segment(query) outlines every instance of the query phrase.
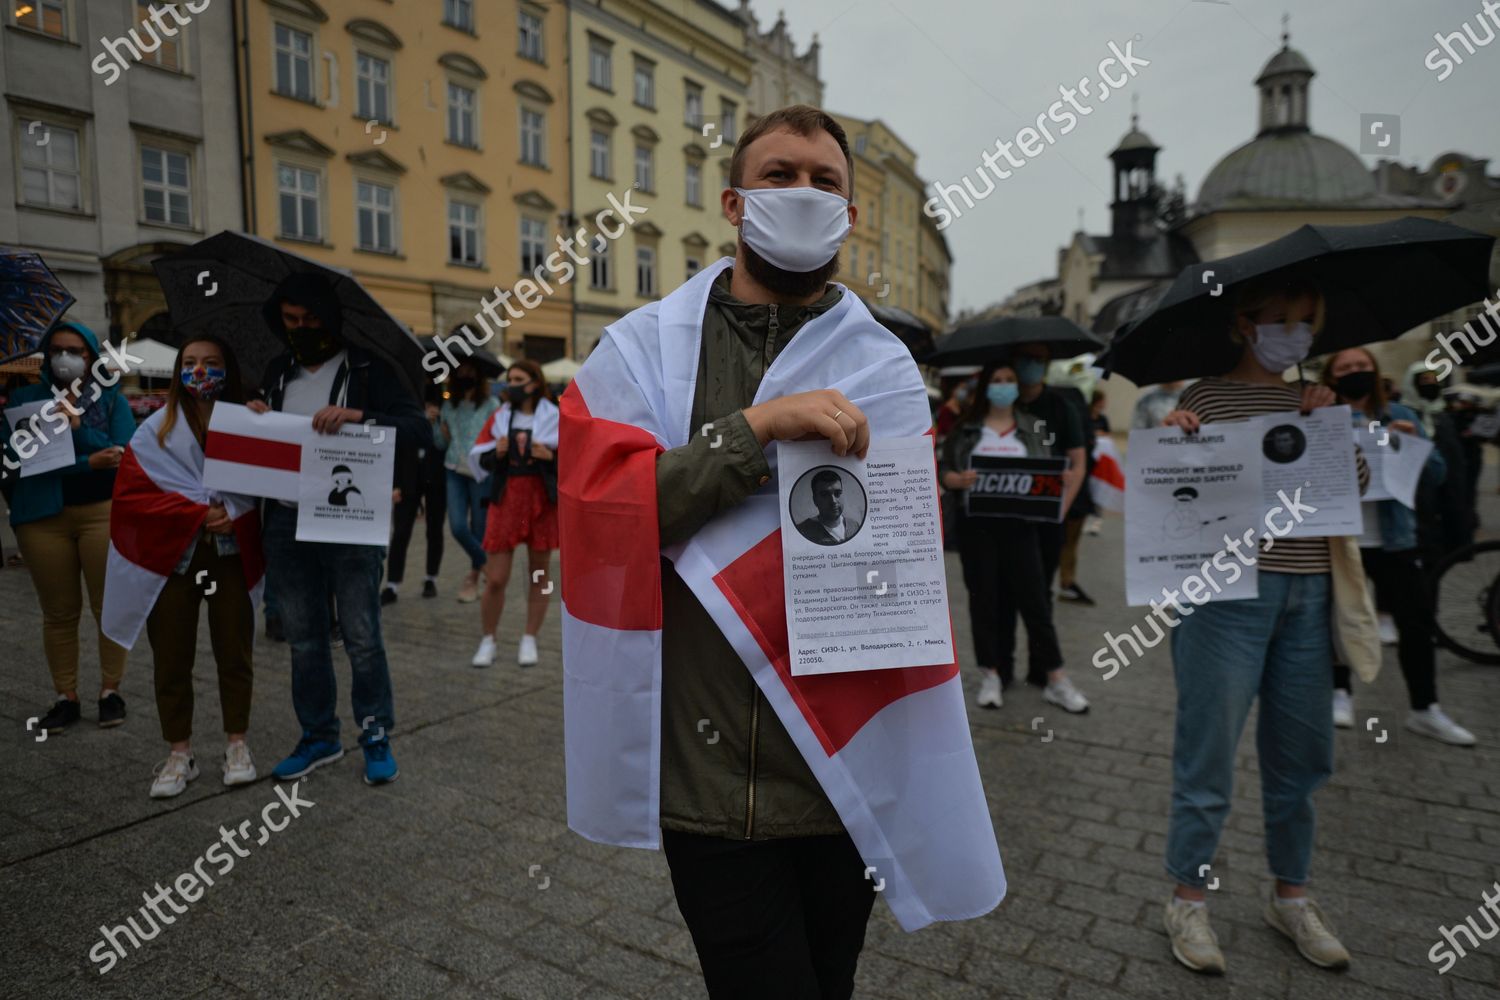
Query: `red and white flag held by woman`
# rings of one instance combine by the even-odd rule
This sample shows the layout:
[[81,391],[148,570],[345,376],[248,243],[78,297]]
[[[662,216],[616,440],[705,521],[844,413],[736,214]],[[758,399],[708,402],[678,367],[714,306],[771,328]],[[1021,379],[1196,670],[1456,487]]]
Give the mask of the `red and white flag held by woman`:
[[1088,483],[1092,501],[1102,510],[1114,513],[1124,513],[1125,480],[1122,463],[1113,438],[1108,435],[1095,435],[1093,456],[1094,463]]
[[[482,429],[468,455],[469,468],[476,481],[483,482],[490,473],[480,465],[479,460],[482,455],[495,449],[497,441],[508,438],[513,407],[507,402],[502,404]],[[549,400],[541,397],[537,402],[530,432],[532,441],[543,445],[555,451],[558,445],[560,414],[558,406]]]
[[234,494],[215,495],[202,484],[204,454],[186,423],[179,415],[163,445],[156,436],[167,412],[164,408],[151,415],[134,433],[117,471],[110,519],[110,541],[101,628],[108,638],[126,648],[132,647],[169,576],[200,537],[211,500],[223,503],[232,520],[246,583],[253,605],[258,605],[263,574],[259,519],[253,500]]
[[[774,478],[740,506],[709,521],[688,543],[660,548],[654,466],[659,451],[687,444],[704,313],[711,283],[732,262],[726,258],[707,268],[662,301],[612,323],[563,397],[559,477],[568,825],[588,839],[624,846],[659,848],[662,610],[660,557],[665,554],[743,660],[824,789],[902,926],[910,931],[937,920],[968,919],[992,910],[1004,896],[1006,881],[974,754],[956,664],[792,677],[789,664],[776,482]],[[837,305],[802,328],[767,370],[755,401],[823,388],[839,389],[867,415],[874,438],[926,434],[931,421],[925,388],[907,349],[847,290]]]

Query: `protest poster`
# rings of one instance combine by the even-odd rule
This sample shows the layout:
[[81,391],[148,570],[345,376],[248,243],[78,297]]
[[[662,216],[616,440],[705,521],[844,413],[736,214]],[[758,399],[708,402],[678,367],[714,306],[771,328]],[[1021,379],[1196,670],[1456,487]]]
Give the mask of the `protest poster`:
[[1395,500],[1410,508],[1415,508],[1415,495],[1424,465],[1434,446],[1432,442],[1423,438],[1394,431],[1377,424],[1373,426],[1354,426],[1354,440],[1361,449],[1369,468],[1370,480],[1362,501]]
[[1063,476],[1068,460],[1064,457],[1008,457],[973,455],[970,466],[979,474],[976,481],[964,494],[967,516],[1004,517],[1049,523],[1061,523],[1065,512],[1062,503],[1064,490]]
[[1500,414],[1494,413],[1480,413],[1472,420],[1467,429],[1469,435],[1488,440],[1500,436]]
[[777,458],[786,613],[792,675],[902,668],[955,662],[947,596],[932,438],[924,436],[872,440],[865,459],[835,455],[827,442],[777,442]]
[[73,465],[76,460],[68,412],[60,402],[50,399],[19,404],[3,411],[11,431],[9,441],[10,449],[19,465],[19,478],[26,478]]
[[259,414],[242,405],[218,401],[214,406],[206,434],[203,478],[206,488],[217,492],[269,498],[295,503],[299,497],[298,476],[301,465],[301,452],[304,441],[316,436],[308,416],[271,411]]
[[350,425],[331,435],[310,434],[301,447],[296,540],[306,542],[323,542],[383,546],[389,544],[396,432],[389,427]]
[[[1245,423],[1257,429],[1264,460],[1260,495],[1266,511],[1279,507],[1288,511],[1295,500],[1298,509],[1289,529],[1277,537],[1317,537],[1361,534],[1363,529],[1356,455],[1349,436],[1353,413],[1348,405],[1318,407],[1305,416],[1296,411],[1268,414]],[[1227,432],[1232,424],[1216,425]]]
[[1259,429],[1251,422],[1204,425],[1193,435],[1172,427],[1131,431],[1126,459],[1125,532],[1127,606],[1142,606],[1181,590],[1190,577],[1201,577],[1208,586],[1210,601],[1258,597],[1258,576],[1254,565],[1256,538],[1262,529],[1260,485],[1263,463]]

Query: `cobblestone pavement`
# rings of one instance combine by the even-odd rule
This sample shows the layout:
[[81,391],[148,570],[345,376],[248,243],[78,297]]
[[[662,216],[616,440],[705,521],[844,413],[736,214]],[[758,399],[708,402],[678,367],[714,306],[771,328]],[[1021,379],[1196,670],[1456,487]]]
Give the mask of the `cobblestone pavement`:
[[[101,975],[87,957],[102,931],[136,913],[143,895],[179,879],[227,827],[259,828],[261,810],[278,798],[270,780],[229,791],[218,780],[222,739],[206,627],[201,629],[197,677],[200,777],[180,799],[149,800],[151,769],[162,757],[145,641],[132,653],[123,691],[132,712],[125,727],[101,731],[92,724],[93,665],[85,654],[85,724],[40,743],[24,727],[49,699],[36,604],[24,571],[0,570],[0,703],[5,749],[0,791],[0,995],[8,997],[703,997],[693,945],[677,912],[661,855],[592,845],[565,830],[558,620],[555,609],[541,638],[542,666],[524,671],[513,665],[521,581],[514,581],[496,668],[470,668],[479,611],[453,601],[462,564],[450,540],[439,600],[406,595],[385,614],[399,724],[393,739],[402,777],[384,789],[362,784],[357,752],[303,780],[299,795],[315,804],[241,859],[154,938]],[[1338,773],[1321,795],[1314,889],[1355,958],[1346,975],[1315,970],[1260,920],[1265,878],[1256,763],[1246,740],[1211,909],[1231,967],[1225,979],[1200,979],[1172,962],[1160,924],[1173,698],[1168,654],[1160,648],[1106,682],[1088,663],[1106,628],[1119,633],[1141,617],[1122,606],[1121,521],[1111,518],[1102,537],[1085,539],[1081,582],[1100,599],[1097,609],[1060,604],[1057,619],[1073,675],[1095,705],[1086,717],[1065,717],[1030,690],[1013,690],[1001,711],[970,710],[974,738],[1010,882],[1009,898],[988,917],[905,935],[877,904],[858,974],[858,997],[1410,997],[1464,1000],[1500,996],[1500,938],[1484,943],[1441,977],[1426,957],[1440,930],[1474,915],[1500,868],[1500,671],[1439,654],[1442,702],[1481,739],[1477,750],[1447,749],[1401,729],[1405,698],[1391,650],[1379,683],[1357,695],[1357,708],[1380,722],[1337,734]],[[250,743],[263,774],[296,742],[285,645],[260,644]],[[957,563],[950,564],[954,618],[965,664],[972,661]],[[1488,523],[1500,525],[1490,476],[1482,488]],[[357,721],[344,720],[348,748]]]

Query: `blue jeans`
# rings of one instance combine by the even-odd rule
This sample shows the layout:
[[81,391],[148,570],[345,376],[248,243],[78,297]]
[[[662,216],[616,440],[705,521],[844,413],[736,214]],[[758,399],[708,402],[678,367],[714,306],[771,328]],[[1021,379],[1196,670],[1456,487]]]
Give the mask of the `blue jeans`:
[[1173,759],[1173,787],[1165,869],[1178,883],[1197,887],[1206,883],[1199,867],[1212,864],[1232,798],[1235,754],[1252,703],[1260,696],[1257,738],[1267,859],[1273,877],[1296,886],[1306,883],[1316,830],[1312,794],[1332,775],[1333,755],[1330,577],[1260,571],[1258,598],[1206,603],[1183,618],[1170,637],[1178,696]]
[[447,468],[446,473],[448,518],[451,533],[470,558],[472,570],[483,570],[487,557],[482,546],[487,512],[481,501],[487,492],[488,483],[481,483]]
[[263,537],[267,568],[267,586],[276,592],[285,635],[291,651],[293,705],[306,737],[337,742],[341,726],[336,712],[337,690],[330,645],[329,590],[335,595],[345,646],[351,665],[351,701],[354,718],[361,727],[360,743],[367,744],[382,741],[394,726],[392,685],[380,625],[379,591],[384,555],[383,547],[346,544],[298,542],[295,538],[297,512],[273,500],[267,501]]

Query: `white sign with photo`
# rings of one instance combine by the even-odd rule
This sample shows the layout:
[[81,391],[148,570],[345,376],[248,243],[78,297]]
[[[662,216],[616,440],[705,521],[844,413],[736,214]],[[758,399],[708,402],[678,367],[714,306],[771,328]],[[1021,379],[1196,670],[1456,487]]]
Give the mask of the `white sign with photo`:
[[786,608],[791,674],[801,675],[949,664],[955,660],[949,614],[932,438],[924,436],[872,440],[865,460],[836,456],[827,442],[780,442],[776,445]]
[[11,431],[9,445],[20,465],[19,476],[24,478],[72,466],[76,460],[68,412],[60,402],[51,398],[22,404],[3,411]]
[[389,542],[394,472],[395,430],[378,426],[350,425],[333,435],[312,434],[304,441],[301,451],[296,539],[300,541],[386,546]]
[[1281,536],[1289,538],[1358,535],[1363,531],[1356,455],[1349,436],[1353,413],[1348,405],[1318,407],[1305,416],[1296,411],[1265,415],[1245,423],[1258,429],[1263,462],[1261,497],[1264,512],[1279,507],[1291,514],[1288,501],[1297,501],[1296,516],[1286,517],[1292,527]]
[[1376,424],[1373,430],[1367,426],[1355,426],[1353,439],[1361,448],[1370,470],[1370,482],[1362,500],[1371,501],[1393,499],[1414,510],[1416,489],[1426,462],[1435,445],[1424,438],[1397,432]]

